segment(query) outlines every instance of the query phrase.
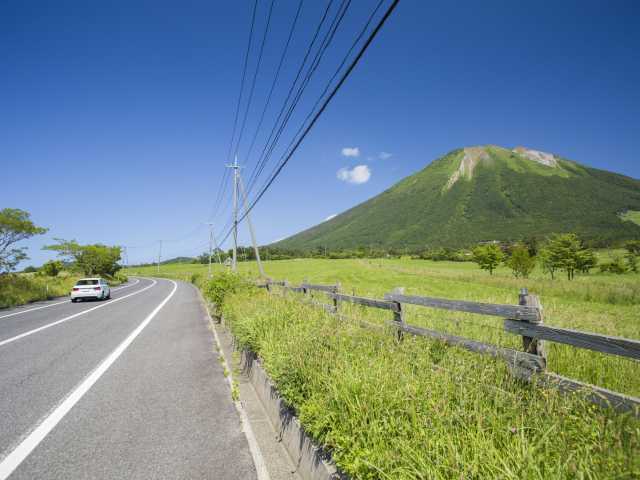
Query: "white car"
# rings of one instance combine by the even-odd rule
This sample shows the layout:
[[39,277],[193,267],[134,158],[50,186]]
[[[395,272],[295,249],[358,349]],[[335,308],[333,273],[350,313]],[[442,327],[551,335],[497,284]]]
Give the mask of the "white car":
[[109,299],[111,292],[108,283],[103,278],[86,278],[84,279],[80,279],[72,289],[71,294],[71,301],[74,303],[80,299],[93,298],[100,300]]

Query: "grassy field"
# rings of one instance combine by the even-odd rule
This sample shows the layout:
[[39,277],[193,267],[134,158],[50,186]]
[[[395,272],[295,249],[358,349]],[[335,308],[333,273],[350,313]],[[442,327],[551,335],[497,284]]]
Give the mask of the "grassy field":
[[[500,362],[424,339],[410,339],[398,344],[390,332],[359,328],[356,322],[340,322],[316,309],[261,292],[232,296],[224,310],[237,337],[260,353],[270,374],[311,433],[331,449],[340,466],[357,478],[638,478],[640,474],[640,424],[635,420],[584,404],[577,398],[561,396],[552,391],[529,388],[513,380]],[[640,339],[640,275],[599,274],[580,276],[573,281],[534,274],[529,280],[515,279],[507,269],[499,269],[492,277],[473,264],[416,260],[296,260],[265,263],[265,269],[272,278],[319,283],[340,283],[343,291],[376,298],[401,285],[407,293],[498,303],[516,303],[521,286],[540,296],[547,324]],[[640,397],[640,366],[638,362],[548,343],[550,371]],[[414,307],[407,310],[407,322],[519,349],[522,339],[503,332],[500,319]],[[206,265],[162,265],[160,274],[187,280],[206,276]],[[379,322],[389,319],[388,312],[341,305],[341,311],[351,318]],[[240,271],[256,278],[255,263],[240,263]],[[131,270],[127,273],[157,275],[154,268]]]
[[[51,299],[57,297],[68,295],[71,289],[75,283],[82,275],[75,273],[64,271],[55,277],[42,276],[34,273],[25,273],[0,276],[0,308],[4,308],[11,307],[37,301]],[[117,285],[121,283],[124,277],[109,280],[110,285]]]
[[[527,287],[531,293],[539,295],[543,307],[546,324],[640,340],[640,275],[593,274],[580,276],[571,282],[561,277],[552,280],[538,272],[528,279],[515,279],[507,269],[499,269],[492,277],[471,263],[437,262],[422,260],[365,260],[298,260],[265,262],[266,273],[275,279],[286,279],[295,284],[305,279],[317,283],[340,283],[343,291],[364,296],[381,297],[395,287],[404,286],[407,293],[463,300],[517,304],[520,287]],[[640,366],[635,361],[557,344],[548,344],[549,368],[558,373],[625,393],[640,397]],[[407,322],[505,346],[520,348],[521,338],[503,331],[500,319],[475,315],[408,307]],[[187,280],[194,274],[206,275],[207,266],[182,264],[161,266],[161,274],[177,276]],[[375,320],[388,313],[357,308],[352,314]],[[239,270],[257,277],[255,262],[239,263]],[[155,268],[136,269],[143,274],[156,275]]]

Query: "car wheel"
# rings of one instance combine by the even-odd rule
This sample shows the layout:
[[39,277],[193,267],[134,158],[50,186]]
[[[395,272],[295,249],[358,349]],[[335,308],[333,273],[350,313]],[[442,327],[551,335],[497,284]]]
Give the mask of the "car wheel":
[[72,303],[76,303],[77,301],[77,299],[73,298],[71,300]]

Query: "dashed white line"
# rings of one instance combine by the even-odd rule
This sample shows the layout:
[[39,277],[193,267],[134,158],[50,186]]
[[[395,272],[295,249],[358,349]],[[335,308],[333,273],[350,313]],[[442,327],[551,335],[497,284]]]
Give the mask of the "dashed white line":
[[97,306],[77,313],[59,320],[31,330],[7,339],[0,341],[0,347],[25,337],[73,319],[93,311],[113,304],[132,296],[136,295],[145,291],[157,284],[157,280],[152,280],[152,284],[144,288],[124,296],[112,300],[107,303],[104,303]]
[[136,338],[170,299],[174,294],[179,284],[170,279],[174,286],[171,292],[138,326],[135,330],[102,361],[100,365],[73,390],[60,405],[53,410],[23,441],[0,462],[0,480],[6,480],[12,473],[28,456],[90,389]]
[[[64,301],[62,301],[37,307],[19,311],[4,315],[0,316],[0,319],[22,314],[54,306],[68,303],[68,299]],[[114,291],[123,289],[128,288],[137,284],[141,280],[137,279],[135,280],[137,281],[131,284],[119,287],[112,289]]]

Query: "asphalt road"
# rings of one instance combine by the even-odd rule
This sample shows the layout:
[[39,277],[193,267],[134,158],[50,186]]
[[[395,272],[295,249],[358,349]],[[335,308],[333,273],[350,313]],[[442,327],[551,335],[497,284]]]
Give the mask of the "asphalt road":
[[160,279],[139,279],[114,290],[110,301],[73,303],[59,300],[0,311],[0,479],[182,479],[256,479],[255,467],[221,367],[214,353],[212,335],[207,326],[205,313],[194,288],[189,284]]

